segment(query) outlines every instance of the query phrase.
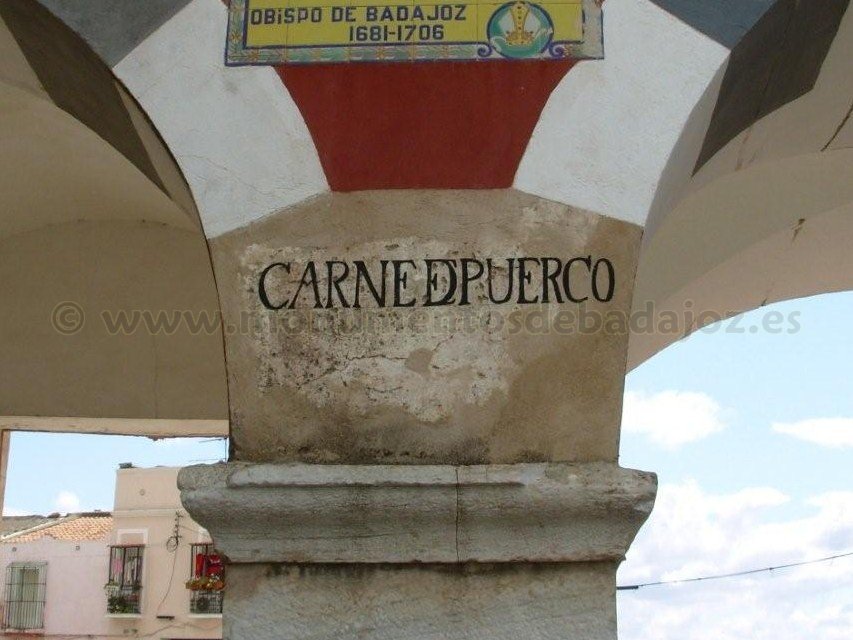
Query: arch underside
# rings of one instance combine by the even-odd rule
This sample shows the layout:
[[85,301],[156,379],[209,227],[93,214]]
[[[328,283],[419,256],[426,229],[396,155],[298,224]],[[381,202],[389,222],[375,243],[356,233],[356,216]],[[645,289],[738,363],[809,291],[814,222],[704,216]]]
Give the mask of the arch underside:
[[[207,246],[192,196],[171,154],[138,104],[82,39],[37,3],[4,2],[0,11],[0,138],[3,150],[0,160],[0,265],[0,429],[61,430],[148,435],[221,435],[227,433],[227,405],[221,331],[150,331],[145,328],[126,335],[102,317],[119,309],[218,314],[218,302]],[[74,304],[84,315],[81,328],[70,331],[57,324],[57,308]],[[50,420],[61,416],[62,426]]]
[[[853,54],[853,13],[846,2],[802,3],[797,8],[779,1],[736,46],[727,65],[694,108],[658,186],[645,231],[634,299],[635,314],[653,308],[654,318],[673,313],[684,319],[687,307],[695,314],[708,311],[725,318],[775,302],[853,288],[853,265],[848,248],[853,237],[853,75],[849,70]],[[675,332],[633,334],[629,354],[630,369],[702,325],[685,323]],[[737,71],[757,55],[763,56],[763,75],[752,67],[742,74]],[[807,77],[808,81],[797,90],[792,87]],[[785,10],[793,23],[785,22]],[[786,37],[777,35],[784,26]]]
[[[681,308],[687,299],[696,307],[738,313],[777,300],[851,288],[853,274],[848,255],[853,175],[853,73],[853,15],[846,0],[817,3],[788,0],[708,3],[697,0],[606,0],[606,59],[559,66],[458,64],[227,69],[220,63],[227,13],[221,0],[80,0],[5,0],[0,9],[0,99],[3,103],[3,214],[0,218],[0,284],[6,305],[0,318],[2,380],[0,415],[226,419],[228,409],[221,333],[134,336],[119,347],[113,336],[92,334],[98,314],[115,306],[216,313],[220,306],[205,242],[328,191],[379,188],[513,188],[645,227],[635,292],[635,310]],[[80,301],[90,321],[74,346],[45,322],[58,298]],[[629,364],[635,366],[684,334],[632,335]]]

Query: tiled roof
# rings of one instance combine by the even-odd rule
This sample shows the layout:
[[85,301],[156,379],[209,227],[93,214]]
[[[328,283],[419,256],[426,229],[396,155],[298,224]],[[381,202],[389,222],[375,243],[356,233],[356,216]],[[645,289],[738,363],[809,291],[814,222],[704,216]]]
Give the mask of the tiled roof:
[[57,519],[52,519],[46,524],[37,525],[31,529],[18,532],[3,538],[2,543],[16,543],[31,542],[47,538],[65,541],[95,541],[105,539],[112,529],[113,521],[111,514],[107,513],[97,514],[73,514]]
[[26,516],[5,516],[0,519],[0,537],[33,528],[34,527],[56,521],[56,518],[51,518],[46,516],[36,515],[28,515]]

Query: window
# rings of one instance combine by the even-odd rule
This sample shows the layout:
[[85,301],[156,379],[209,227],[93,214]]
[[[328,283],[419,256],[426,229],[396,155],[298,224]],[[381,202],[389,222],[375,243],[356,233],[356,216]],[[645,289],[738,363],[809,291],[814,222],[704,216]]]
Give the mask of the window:
[[110,550],[109,580],[105,586],[107,597],[107,611],[111,614],[139,614],[141,600],[143,556],[144,546],[113,546]]
[[46,564],[18,563],[12,563],[7,568],[4,625],[6,629],[22,630],[37,629],[43,628],[45,593]]
[[212,544],[193,544],[191,548],[191,576],[186,586],[191,590],[190,612],[194,614],[222,614],[223,592],[225,587],[224,576],[224,565],[220,556],[216,553]]

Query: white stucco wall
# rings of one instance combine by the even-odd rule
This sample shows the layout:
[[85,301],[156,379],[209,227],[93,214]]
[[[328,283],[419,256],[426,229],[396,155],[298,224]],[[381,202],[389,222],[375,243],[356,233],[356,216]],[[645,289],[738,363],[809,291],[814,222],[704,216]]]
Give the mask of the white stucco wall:
[[221,0],[194,0],[121,61],[113,70],[131,91],[152,119],[177,160],[193,193],[207,237],[213,237],[247,224],[260,217],[329,189],[312,139],[297,107],[273,69],[269,67],[226,68],[222,63],[227,11]]
[[605,60],[579,63],[561,82],[551,96],[536,127],[518,171],[514,186],[523,191],[640,225],[644,225],[660,179],[673,148],[691,112],[728,57],[730,50],[706,37],[648,0],[608,0],[604,8]]
[[[156,468],[152,469],[122,469],[117,472],[116,497],[112,532],[104,540],[96,542],[67,542],[46,537],[34,542],[0,542],[0,570],[5,578],[6,567],[12,562],[47,563],[44,635],[57,637],[98,636],[109,638],[133,637],[215,639],[223,637],[221,615],[190,615],[190,593],[185,587],[192,565],[190,544],[210,542],[208,534],[188,516],[181,506],[176,483],[178,468]],[[109,565],[109,545],[114,544],[134,544],[138,541],[145,543],[142,588],[141,615],[111,616],[107,614],[104,586],[108,579]],[[174,534],[175,514],[180,514],[179,526],[180,538],[177,551],[172,554],[166,546],[167,540]],[[0,602],[5,602],[5,579],[1,588]],[[10,637],[1,630],[0,637]]]
[[3,573],[2,600],[4,608],[6,599],[5,582],[6,569],[10,563],[24,562],[47,563],[44,620],[44,635],[101,635],[109,633],[109,625],[104,616],[104,595],[103,586],[107,579],[108,561],[108,548],[105,542],[68,542],[45,538],[35,542],[0,544],[0,565]]
[[[135,629],[139,635],[155,634],[154,637],[182,638],[221,638],[221,616],[190,615],[190,592],[184,587],[191,573],[191,544],[210,542],[208,534],[192,521],[181,505],[177,482],[178,468],[158,467],[150,469],[121,469],[117,472],[113,531],[110,544],[132,544],[141,539],[145,545],[143,573],[143,586],[140,618],[112,618],[110,622],[112,633],[125,637],[129,630]],[[176,515],[180,515],[178,529],[180,537],[178,549],[174,554],[167,549],[166,543],[174,533]]]

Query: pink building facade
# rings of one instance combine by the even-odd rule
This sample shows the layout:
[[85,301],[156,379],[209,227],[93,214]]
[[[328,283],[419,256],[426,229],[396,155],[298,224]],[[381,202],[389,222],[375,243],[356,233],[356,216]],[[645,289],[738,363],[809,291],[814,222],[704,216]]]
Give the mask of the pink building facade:
[[176,485],[177,468],[118,469],[113,513],[74,514],[46,519],[24,530],[5,534],[0,542],[0,566],[4,573],[0,637],[42,636],[61,639],[91,636],[106,638],[151,637],[167,639],[215,640],[222,637],[221,611],[224,598],[224,572],[206,531],[190,519],[181,506]]

